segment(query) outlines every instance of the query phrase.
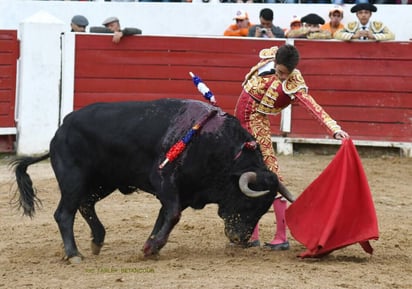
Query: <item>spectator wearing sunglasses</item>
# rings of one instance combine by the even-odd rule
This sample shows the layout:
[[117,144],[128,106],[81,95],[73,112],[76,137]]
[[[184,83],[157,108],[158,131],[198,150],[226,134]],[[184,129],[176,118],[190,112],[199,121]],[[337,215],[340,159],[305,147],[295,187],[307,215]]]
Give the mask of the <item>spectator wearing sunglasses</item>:
[[249,27],[253,26],[252,25],[249,20],[248,13],[242,10],[238,10],[233,18],[236,22],[236,23],[230,25],[224,32],[224,36],[235,36],[244,37],[248,35]]

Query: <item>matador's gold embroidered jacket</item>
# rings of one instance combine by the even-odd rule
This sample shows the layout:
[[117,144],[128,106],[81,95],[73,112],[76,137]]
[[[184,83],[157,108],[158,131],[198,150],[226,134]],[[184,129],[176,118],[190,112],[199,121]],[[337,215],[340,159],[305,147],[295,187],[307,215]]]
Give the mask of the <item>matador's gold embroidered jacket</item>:
[[275,74],[272,74],[264,76],[259,76],[257,68],[262,65],[260,62],[257,66],[253,67],[247,75],[243,84],[243,88],[257,103],[256,110],[260,113],[269,115],[278,114],[279,112],[290,104],[297,102],[308,110],[321,124],[325,126],[329,133],[332,135],[342,129],[308,93],[308,88],[299,70],[295,69],[289,76],[287,80],[282,83]]
[[[370,21],[369,25],[367,25],[367,29],[373,33],[377,41],[381,41],[394,40],[395,36],[382,22],[378,21]],[[356,32],[362,29],[362,25],[357,21],[347,23],[344,28],[335,32],[334,37],[336,39],[349,41]]]

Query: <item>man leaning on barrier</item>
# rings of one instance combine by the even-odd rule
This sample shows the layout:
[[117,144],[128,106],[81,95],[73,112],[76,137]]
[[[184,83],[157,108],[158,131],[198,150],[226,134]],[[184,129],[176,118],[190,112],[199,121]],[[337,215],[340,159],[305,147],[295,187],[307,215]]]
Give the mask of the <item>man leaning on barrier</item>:
[[105,20],[104,20],[102,24],[105,27],[92,27],[90,28],[90,32],[95,33],[113,33],[113,42],[115,43],[119,43],[121,39],[125,36],[131,35],[142,34],[142,30],[137,28],[133,28],[129,27],[122,29],[121,28],[119,19],[116,17],[110,17]]

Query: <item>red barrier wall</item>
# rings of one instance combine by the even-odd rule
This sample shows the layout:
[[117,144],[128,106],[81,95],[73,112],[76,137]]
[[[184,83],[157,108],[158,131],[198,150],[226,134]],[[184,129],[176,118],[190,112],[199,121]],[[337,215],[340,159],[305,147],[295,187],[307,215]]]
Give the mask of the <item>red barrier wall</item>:
[[[274,45],[281,45],[284,41],[253,39],[139,36],[123,39],[119,45],[112,44],[110,36],[96,35],[78,35],[76,39],[75,90],[74,105],[75,109],[96,101],[144,100],[168,97],[203,99],[191,82],[188,72],[192,71],[200,76],[216,95],[220,106],[232,114],[244,76],[258,60],[257,56],[260,49]],[[301,61],[298,67],[302,72],[309,87],[309,91],[315,98],[351,135],[354,139],[369,140],[412,142],[412,54],[412,42],[385,42],[352,43],[333,41],[319,41],[295,40],[295,44],[301,55]],[[321,126],[301,107],[294,105],[292,112],[292,130],[289,137],[325,138],[329,137]],[[272,127],[274,135],[279,135],[279,117],[275,116]]]
[[[14,115],[15,107],[16,85],[16,78],[17,60],[19,57],[19,43],[17,39],[17,30],[0,30],[0,128],[6,128],[15,127]],[[8,152],[13,150],[13,143],[15,140],[15,135],[0,135],[0,152]]]
[[[370,140],[412,142],[412,42],[332,42],[296,41],[295,45],[300,51],[302,59],[299,66],[309,87],[309,91],[317,100],[355,139]],[[307,112],[300,108],[296,107],[293,112],[291,137],[297,136],[316,137],[324,132],[310,117]]]
[[[241,90],[241,85],[245,74],[258,60],[258,52],[269,45],[281,45],[284,41],[244,41],[243,39],[225,38],[160,37],[150,36],[137,36],[122,39],[121,43],[116,45],[111,42],[111,36],[97,35],[76,35],[74,108],[77,109],[85,105],[98,101],[148,100],[162,98],[186,98],[204,100],[193,84],[189,75],[190,71],[200,76],[216,96],[219,106],[229,113],[233,113],[236,102]],[[279,117],[275,117],[273,124],[275,133],[279,133]]]
[[16,71],[18,55],[18,49],[17,30],[0,30],[0,127],[15,127],[14,118],[15,101],[16,83]]

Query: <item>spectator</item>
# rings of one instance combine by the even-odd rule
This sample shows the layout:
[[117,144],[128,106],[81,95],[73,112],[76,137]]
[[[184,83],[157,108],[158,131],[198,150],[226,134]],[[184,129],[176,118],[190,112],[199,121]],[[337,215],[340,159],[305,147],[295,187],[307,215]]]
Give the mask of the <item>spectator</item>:
[[285,38],[285,35],[283,30],[279,27],[274,25],[273,23],[274,15],[273,17],[273,12],[270,8],[265,8],[260,11],[259,17],[260,21],[260,24],[251,26],[249,29],[248,36],[251,37],[275,38]]
[[224,36],[247,36],[248,34],[249,27],[253,26],[252,25],[249,20],[248,13],[242,10],[238,10],[240,11],[237,11],[235,17],[232,19],[236,21],[236,23],[235,24],[231,24],[224,32]]
[[358,21],[355,21],[348,23],[344,27],[343,29],[337,31],[334,36],[335,39],[348,41],[355,40],[372,40],[379,41],[394,40],[395,36],[382,22],[378,21],[371,21],[372,12],[377,12],[377,7],[372,4],[368,3],[361,3],[357,4],[351,8],[351,12],[356,14]]
[[89,23],[88,20],[85,16],[81,15],[76,15],[72,17],[71,22],[71,32],[85,32],[86,28],[87,27]]
[[320,27],[322,31],[323,30],[326,30],[330,32],[332,37],[333,37],[335,32],[339,30],[344,28],[344,26],[341,22],[343,18],[343,10],[340,6],[335,6],[334,8],[329,11],[329,16],[330,20],[329,22],[324,24]]
[[[283,181],[279,173],[279,169],[271,138],[270,122],[269,115],[274,115],[279,113],[291,103],[298,103],[308,110],[326,129],[336,140],[350,137],[323,109],[308,93],[308,89],[301,73],[296,68],[299,61],[299,53],[293,45],[284,45],[280,47],[273,47],[261,50],[259,54],[260,60],[247,74],[242,85],[242,91],[238,99],[235,110],[235,115],[239,120],[242,126],[254,136],[260,147],[265,165]],[[265,247],[274,250],[289,250],[289,244],[286,233],[285,212],[288,203],[281,198],[276,198],[273,203],[276,220],[276,233],[271,242],[265,243]],[[249,241],[249,246],[259,246],[259,224],[257,224]]]
[[320,29],[320,25],[325,23],[324,19],[317,14],[311,13],[301,18],[301,22],[303,23],[303,27],[299,29],[290,31],[288,34],[288,38],[297,38],[318,39],[331,39],[331,34],[329,31]]
[[125,36],[138,34],[142,34],[142,30],[141,30],[137,28],[129,28],[129,27],[122,29],[121,28],[119,20],[117,17],[110,17],[105,20],[102,23],[104,27],[92,27],[90,28],[90,32],[101,33],[114,33],[113,36],[113,42],[115,43],[119,43],[121,39]]
[[288,37],[289,32],[293,30],[297,30],[301,28],[302,28],[302,24],[300,19],[295,15],[294,15],[291,20],[289,29],[286,29],[285,34],[286,37]]

